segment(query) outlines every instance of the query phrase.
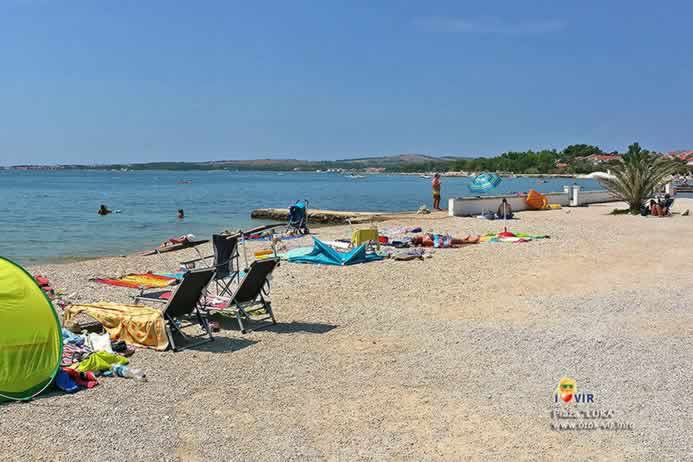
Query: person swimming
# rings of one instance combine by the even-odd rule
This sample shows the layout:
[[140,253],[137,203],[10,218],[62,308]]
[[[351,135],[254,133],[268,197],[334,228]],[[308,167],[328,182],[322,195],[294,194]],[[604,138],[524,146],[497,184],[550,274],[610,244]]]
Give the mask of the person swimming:
[[184,210],[182,209],[178,209],[177,216],[178,219],[184,219]]
[[99,209],[97,212],[98,214],[103,216],[112,213],[112,211],[107,208],[105,204],[101,204]]

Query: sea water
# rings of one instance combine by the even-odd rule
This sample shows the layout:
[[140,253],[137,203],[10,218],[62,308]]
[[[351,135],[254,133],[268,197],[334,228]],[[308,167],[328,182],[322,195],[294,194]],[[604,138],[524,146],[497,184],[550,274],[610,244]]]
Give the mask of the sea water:
[[[330,173],[197,171],[32,171],[0,170],[0,255],[25,263],[107,255],[122,255],[153,247],[170,237],[191,233],[202,239],[222,230],[244,228],[265,223],[249,218],[251,209],[266,207],[285,208],[300,199],[309,199],[309,207],[322,209],[395,212],[416,210],[422,204],[431,205],[431,179],[410,175],[368,175],[364,178],[349,178],[343,175]],[[501,184],[488,194],[524,192],[532,188],[542,192],[560,192],[564,185],[578,183],[586,190],[600,189],[597,181],[566,178],[504,178]],[[446,206],[448,197],[474,196],[467,187],[472,179],[445,177],[442,181],[442,206]],[[100,204],[121,212],[105,216],[96,214]],[[177,209],[185,209],[185,219],[177,219]]]

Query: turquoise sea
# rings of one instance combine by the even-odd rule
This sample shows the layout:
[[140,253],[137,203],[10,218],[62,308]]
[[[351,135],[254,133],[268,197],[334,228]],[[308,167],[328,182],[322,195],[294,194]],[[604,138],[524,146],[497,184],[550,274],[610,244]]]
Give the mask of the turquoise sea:
[[[122,255],[153,247],[170,237],[190,233],[206,239],[212,232],[261,224],[249,218],[251,209],[263,207],[287,207],[298,199],[309,199],[311,208],[374,211],[413,211],[423,204],[430,206],[430,179],[400,175],[369,175],[362,179],[352,179],[340,174],[212,171],[136,171],[122,172],[100,171],[28,171],[0,170],[0,255],[25,263],[107,255]],[[546,177],[541,184],[534,178],[514,178],[504,180],[491,194],[522,192],[532,188],[542,192],[563,191],[563,185],[576,182],[588,190],[600,188],[596,181]],[[442,203],[445,207],[447,197],[469,196],[469,178],[443,178]],[[120,213],[100,217],[96,212],[101,203]],[[178,208],[184,208],[186,217],[181,221],[176,218]]]

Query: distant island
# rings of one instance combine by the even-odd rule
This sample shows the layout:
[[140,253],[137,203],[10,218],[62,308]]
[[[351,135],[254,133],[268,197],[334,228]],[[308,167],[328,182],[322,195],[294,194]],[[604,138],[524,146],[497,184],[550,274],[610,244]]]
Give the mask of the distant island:
[[[403,154],[387,156],[355,158],[330,161],[316,161],[292,159],[222,160],[195,162],[157,162],[110,164],[28,165],[17,165],[3,168],[13,170],[114,170],[118,171],[161,170],[181,171],[200,170],[257,171],[336,172],[395,173],[454,172],[472,172],[489,171],[519,174],[582,174],[607,169],[610,163],[618,161],[622,155],[617,152],[605,153],[599,147],[585,144],[571,145],[560,151],[552,150],[507,152],[493,157],[482,157],[434,156],[422,154]],[[683,171],[686,165],[680,153],[689,153],[693,156],[693,151],[677,151],[666,155],[682,159]]]
[[317,161],[293,159],[222,160],[195,162],[159,162],[108,164],[28,165],[17,165],[6,168],[12,169],[31,170],[169,170],[210,170],[253,171],[295,171],[314,172],[318,170],[323,171],[359,171],[386,172],[416,171],[420,168],[424,171],[440,170],[445,171],[452,162],[465,159],[458,157],[439,157],[417,154],[403,154],[390,156],[356,158],[330,161]]

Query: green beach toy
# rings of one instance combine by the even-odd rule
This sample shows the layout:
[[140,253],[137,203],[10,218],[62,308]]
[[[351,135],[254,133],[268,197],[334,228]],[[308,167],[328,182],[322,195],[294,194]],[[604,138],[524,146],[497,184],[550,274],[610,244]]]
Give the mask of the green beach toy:
[[22,267],[0,256],[0,402],[6,400],[27,400],[37,395],[50,385],[59,368],[62,355],[62,334],[59,320],[51,303],[34,279]]

